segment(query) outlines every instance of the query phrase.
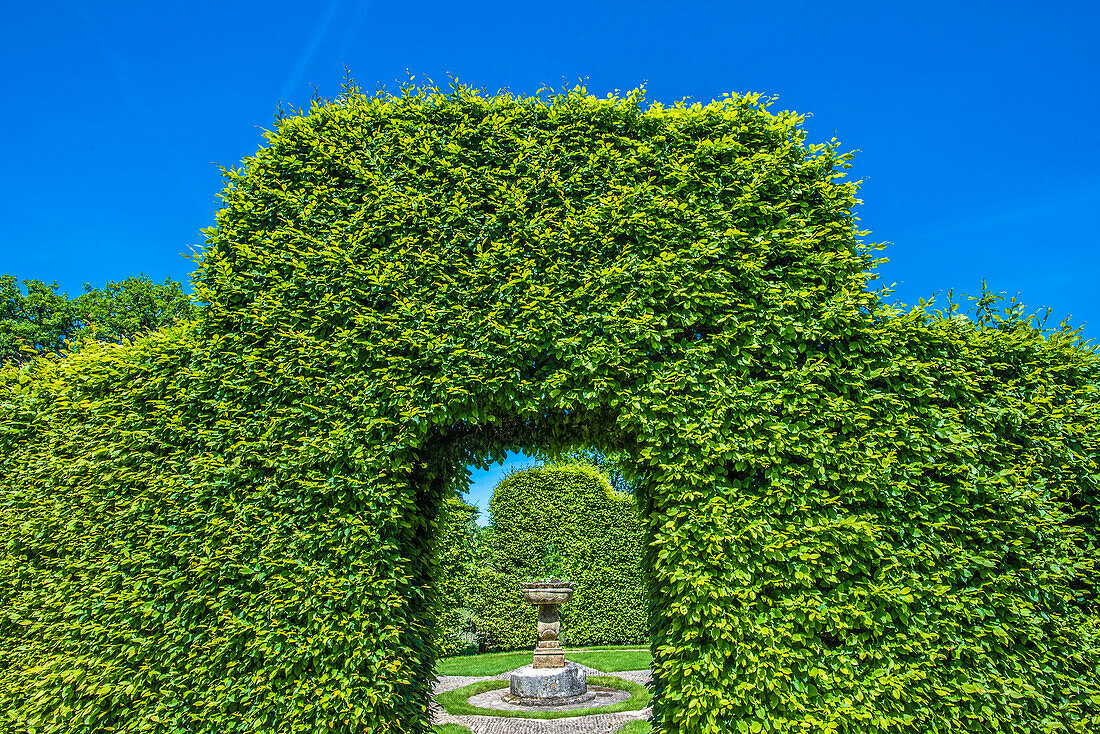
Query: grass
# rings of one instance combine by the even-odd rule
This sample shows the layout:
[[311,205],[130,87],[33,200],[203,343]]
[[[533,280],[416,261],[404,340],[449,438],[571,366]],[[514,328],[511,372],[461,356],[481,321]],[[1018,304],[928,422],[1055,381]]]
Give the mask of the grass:
[[600,650],[599,651],[567,653],[567,660],[607,673],[631,670],[644,670],[649,669],[652,662],[652,654],[647,650],[641,651]]
[[628,691],[632,696],[625,701],[608,706],[582,708],[563,711],[504,711],[473,706],[466,701],[470,697],[483,692],[509,687],[508,681],[483,681],[437,695],[435,700],[451,715],[474,715],[532,719],[555,719],[595,714],[637,710],[645,707],[650,701],[651,693],[645,686],[613,676],[594,676],[587,679],[590,685],[609,687]]
[[436,668],[436,675],[477,676],[491,676],[518,668],[530,662],[532,655],[528,652],[511,652],[444,658],[437,661]]
[[[452,657],[439,660],[436,669],[436,675],[475,676],[490,676],[506,672],[530,663],[532,655],[530,651],[514,652]],[[566,656],[568,660],[608,673],[629,670],[641,670],[650,668],[652,657],[649,651],[633,651],[620,646],[612,647],[608,646],[573,652],[567,650]]]
[[455,724],[444,724],[442,725],[437,725],[432,728],[432,734],[472,734],[468,728]]
[[634,720],[628,722],[621,728],[617,732],[617,734],[650,734],[652,730],[651,724],[647,721],[641,720]]

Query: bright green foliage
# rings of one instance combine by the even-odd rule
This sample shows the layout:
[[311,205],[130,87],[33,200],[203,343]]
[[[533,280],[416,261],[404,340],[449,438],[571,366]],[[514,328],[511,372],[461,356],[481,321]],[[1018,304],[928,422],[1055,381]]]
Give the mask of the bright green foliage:
[[[491,647],[509,649],[533,646],[537,610],[521,598],[519,582],[552,576],[578,583],[572,600],[561,608],[563,638],[568,646],[580,646],[640,642],[647,639],[647,605],[642,573],[643,538],[634,496],[614,491],[605,476],[593,467],[577,464],[531,468],[509,475],[495,488],[490,505],[492,528],[490,566],[480,572],[469,600],[478,630],[488,638]],[[559,558],[552,568],[545,566],[550,551]]]
[[370,98],[354,93],[281,121],[265,147],[232,173],[198,278],[199,324],[3,371],[0,453],[0,710],[8,732],[359,732],[417,734],[427,731],[439,507],[468,464],[524,445],[555,452],[590,446],[629,456],[645,529],[654,670],[654,729],[671,732],[1083,732],[1097,730],[1096,500],[1100,359],[1066,330],[1042,334],[1017,318],[980,324],[888,311],[866,287],[872,256],[854,229],[855,186],[841,179],[845,159],[833,145],[808,145],[793,113],[771,113],[751,94],[704,106],[640,109],[637,98],[597,100],[576,92],[545,99],[486,98],[460,91]]
[[458,497],[451,496],[444,499],[438,539],[439,569],[436,586],[438,610],[435,624],[436,642],[441,655],[455,655],[467,647],[466,632],[468,618],[465,609],[467,595],[471,592],[470,581],[476,574],[478,559],[476,555],[478,529],[476,525],[477,508],[464,502]]
[[[214,487],[196,488],[191,469],[201,437],[190,434],[200,424],[186,398],[193,341],[191,333],[174,328],[125,346],[93,342],[64,360],[54,355],[0,370],[2,425],[0,432],[0,536],[5,541],[0,576],[0,731],[96,731],[125,722],[148,726],[189,700],[196,716],[216,710],[188,685],[196,673],[209,681],[240,663],[232,659],[246,654],[248,614],[236,598],[220,594],[221,579],[240,574],[246,547],[226,545],[236,513],[231,496],[216,498]],[[211,634],[208,619],[215,614],[224,620],[218,635]]]

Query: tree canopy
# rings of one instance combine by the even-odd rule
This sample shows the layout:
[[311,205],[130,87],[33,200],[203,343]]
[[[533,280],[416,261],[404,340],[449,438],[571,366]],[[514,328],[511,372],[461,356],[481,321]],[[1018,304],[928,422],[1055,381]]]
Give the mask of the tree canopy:
[[24,362],[36,354],[60,351],[83,339],[117,342],[133,339],[141,334],[195,316],[195,306],[177,281],[168,278],[161,284],[154,283],[146,276],[129,277],[117,282],[109,282],[100,289],[85,283],[84,293],[73,299],[59,290],[57,283],[48,284],[36,279],[23,280],[21,287],[14,275],[2,275],[0,279],[0,362]]

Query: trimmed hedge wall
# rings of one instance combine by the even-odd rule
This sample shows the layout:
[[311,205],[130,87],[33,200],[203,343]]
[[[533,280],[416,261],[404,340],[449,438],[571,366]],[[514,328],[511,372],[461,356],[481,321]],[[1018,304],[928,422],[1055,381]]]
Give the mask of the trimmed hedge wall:
[[[578,583],[573,599],[561,607],[563,639],[566,645],[575,646],[642,642],[647,640],[647,599],[642,574],[643,535],[633,496],[613,490],[606,477],[593,467],[571,464],[532,468],[508,475],[495,489],[490,504],[492,535],[490,546],[491,565],[476,576],[469,602],[479,631],[494,649],[526,648],[534,646],[537,612],[519,593],[519,582],[540,578],[552,569],[557,577]],[[549,547],[560,556],[560,567],[547,570],[542,563]]]
[[0,538],[0,723],[7,732],[313,732],[421,734],[429,727],[440,507],[468,465],[525,445],[556,453],[587,445],[630,457],[645,536],[657,732],[1091,732],[1099,728],[1096,568],[1100,358],[1071,331],[1038,332],[1017,313],[979,323],[890,310],[866,287],[873,259],[852,218],[857,196],[835,144],[807,145],[798,114],[769,112],[759,95],[736,96],[708,105],[640,108],[639,98],[597,100],[579,91],[544,98],[484,97],[461,89],[368,98],[355,92],[280,121],[263,148],[228,175],[223,204],[196,279],[201,321],[120,347],[102,346],[0,372]]
[[[846,326],[843,342],[792,360],[789,375],[767,386],[741,384],[736,392],[757,391],[760,408],[727,442],[725,470],[709,486],[693,476],[693,503],[648,484],[643,516],[651,518],[650,562],[658,578],[654,630],[658,715],[667,731],[683,730],[684,698],[670,697],[666,691],[722,691],[713,725],[734,731],[873,731],[1087,732],[1099,725],[1096,585],[1096,501],[1100,366],[1094,352],[1065,331],[1044,336],[1017,317],[975,329],[971,322],[883,311],[870,323]],[[716,572],[706,558],[723,559],[725,569]]]
[[[334,427],[311,424],[301,402],[276,409],[270,395],[242,387],[243,363],[219,351],[219,337],[187,327],[154,334],[131,345],[90,345],[64,359],[37,359],[22,370],[0,370],[3,391],[1,536],[5,542],[0,581],[0,732],[138,732],[351,731],[356,720],[380,721],[375,731],[401,730],[426,716],[428,700],[408,692],[431,674],[432,598],[425,580],[406,571],[416,550],[431,559],[431,500],[421,499],[413,508],[369,498],[367,480],[340,480],[323,457]],[[401,659],[381,654],[388,644],[408,651]],[[378,692],[379,681],[388,681],[389,693]]]
[[468,595],[472,592],[471,581],[478,566],[476,539],[477,532],[476,521],[478,509],[457,497],[449,496],[445,499],[441,514],[437,544],[440,567],[436,582],[437,608],[435,623],[435,641],[441,656],[456,655],[467,648],[471,623],[465,610]]

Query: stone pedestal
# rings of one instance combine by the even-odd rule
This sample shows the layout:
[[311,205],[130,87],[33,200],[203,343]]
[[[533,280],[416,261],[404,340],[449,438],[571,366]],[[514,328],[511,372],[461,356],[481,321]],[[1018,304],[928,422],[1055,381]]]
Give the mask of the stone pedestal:
[[559,668],[565,665],[564,652],[559,642],[560,628],[560,617],[558,606],[568,601],[573,594],[574,584],[570,582],[550,581],[525,583],[521,584],[521,590],[525,600],[538,607],[539,613],[537,628],[537,641],[533,656],[533,667],[543,669]]
[[533,667],[537,669],[554,668],[561,668],[565,666],[564,651],[560,644],[559,638],[560,630],[560,616],[557,604],[539,606],[539,615],[537,631],[538,640],[533,655]]
[[586,672],[577,664],[572,662],[563,666],[548,670],[527,666],[511,672],[509,694],[503,698],[510,703],[532,706],[556,706],[584,702],[595,698],[595,692],[588,691]]
[[558,706],[585,702],[594,699],[597,694],[588,691],[586,672],[575,663],[566,663],[563,649],[559,642],[560,624],[559,604],[569,601],[573,593],[574,583],[554,580],[520,584],[525,601],[538,606],[537,642],[534,651],[532,665],[514,671],[510,677],[510,693],[504,697],[505,702],[529,706]]

